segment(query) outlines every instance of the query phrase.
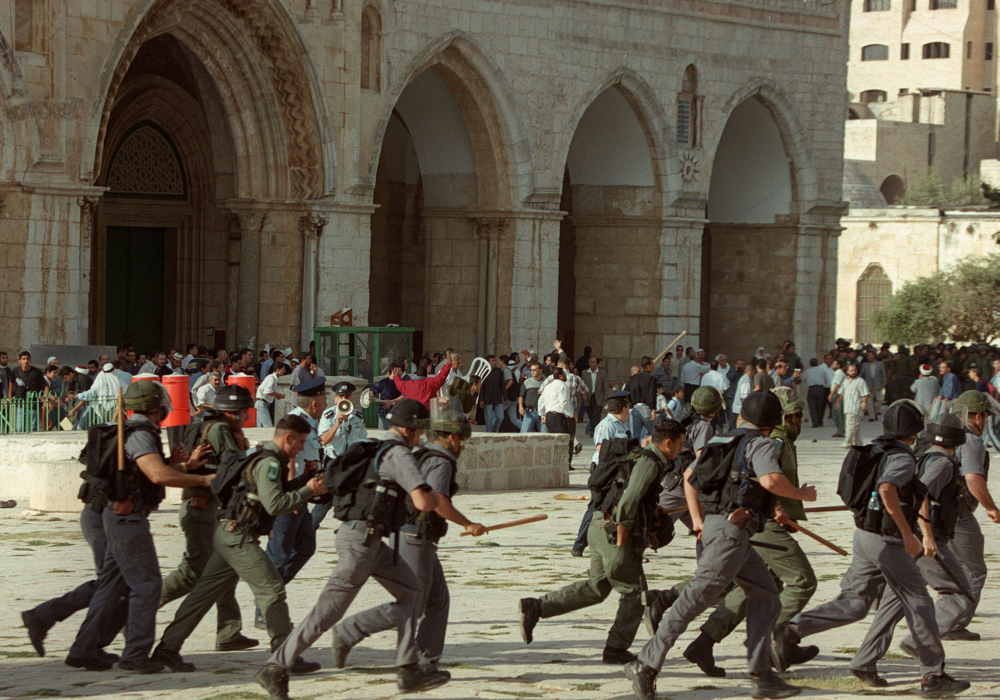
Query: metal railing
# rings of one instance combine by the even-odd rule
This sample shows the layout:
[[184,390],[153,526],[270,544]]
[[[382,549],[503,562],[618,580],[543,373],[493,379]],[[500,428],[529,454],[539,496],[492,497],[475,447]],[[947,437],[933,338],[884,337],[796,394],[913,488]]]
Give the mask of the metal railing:
[[117,406],[117,396],[103,396],[84,401],[80,401],[67,394],[55,394],[29,393],[27,397],[22,399],[0,399],[0,434],[43,432],[53,432],[69,430],[86,430],[89,426],[114,420]]

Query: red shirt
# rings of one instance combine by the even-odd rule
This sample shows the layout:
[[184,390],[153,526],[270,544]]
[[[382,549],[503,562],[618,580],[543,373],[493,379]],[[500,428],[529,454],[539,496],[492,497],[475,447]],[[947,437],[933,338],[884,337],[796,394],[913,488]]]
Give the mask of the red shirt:
[[399,377],[393,377],[394,384],[403,396],[417,400],[429,409],[429,402],[432,397],[436,396],[447,380],[451,367],[449,362],[433,377],[416,380],[404,380]]

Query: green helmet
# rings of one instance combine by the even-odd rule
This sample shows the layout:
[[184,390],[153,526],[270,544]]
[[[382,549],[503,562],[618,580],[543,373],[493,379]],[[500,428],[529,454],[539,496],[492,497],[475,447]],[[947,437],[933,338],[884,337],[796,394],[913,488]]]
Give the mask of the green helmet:
[[982,392],[975,390],[964,391],[955,401],[954,408],[965,408],[968,414],[985,413],[991,411],[991,406],[986,397]]
[[781,402],[783,415],[788,416],[804,412],[806,405],[802,398],[798,396],[797,392],[790,387],[779,387],[773,390]]
[[162,407],[167,415],[172,409],[168,393],[160,382],[149,380],[141,380],[132,383],[123,394],[123,403],[126,410],[144,413]]
[[691,405],[695,412],[701,415],[707,415],[718,412],[724,406],[724,401],[722,395],[716,388],[709,386],[702,386],[693,393],[691,401]]
[[458,397],[435,397],[431,402],[430,410],[431,418],[431,430],[434,436],[448,434],[456,434],[464,439],[470,437],[472,433],[470,423],[462,411],[462,405]]

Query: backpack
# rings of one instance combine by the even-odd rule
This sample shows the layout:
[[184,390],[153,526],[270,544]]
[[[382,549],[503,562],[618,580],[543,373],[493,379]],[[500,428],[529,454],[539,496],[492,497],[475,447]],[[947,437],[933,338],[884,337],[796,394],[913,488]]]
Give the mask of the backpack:
[[327,458],[324,470],[324,483],[331,497],[335,510],[335,517],[342,521],[355,520],[366,520],[374,500],[376,488],[379,482],[377,464],[382,452],[396,443],[372,439],[365,439],[352,444],[344,453],[334,458]]
[[205,436],[212,425],[219,422],[223,422],[225,418],[222,413],[212,408],[207,408],[204,412],[204,421],[197,423],[193,423],[183,427],[176,439],[176,444],[184,446],[187,450],[189,456],[193,450],[204,441]]
[[874,494],[877,494],[877,483],[882,463],[889,454],[900,451],[896,449],[886,449],[886,442],[877,440],[867,445],[852,446],[844,460],[838,481],[837,493],[852,513],[857,527],[866,531],[881,532],[882,515],[880,510],[870,510],[868,506]]
[[223,509],[227,509],[235,494],[248,468],[264,455],[262,447],[255,447],[245,451],[228,451],[221,460],[216,471],[216,476],[211,485],[211,492],[219,499]]
[[740,447],[746,439],[753,436],[737,431],[736,437],[724,443],[709,443],[703,448],[701,456],[695,463],[688,481],[699,493],[699,500],[706,502],[720,501],[722,492],[732,478],[738,479],[741,471],[739,465]]
[[589,476],[587,484],[593,493],[594,510],[608,512],[617,504],[625,490],[632,470],[638,458],[643,455],[653,456],[649,449],[639,449],[640,440],[633,438],[615,438],[602,443],[598,462]]

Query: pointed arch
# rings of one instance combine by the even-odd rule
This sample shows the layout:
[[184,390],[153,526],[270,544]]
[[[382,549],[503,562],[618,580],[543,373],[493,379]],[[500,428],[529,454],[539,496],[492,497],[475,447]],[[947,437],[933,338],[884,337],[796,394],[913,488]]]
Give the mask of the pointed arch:
[[170,33],[197,56],[218,88],[237,147],[237,190],[240,197],[295,198],[311,199],[332,195],[336,188],[336,162],[332,131],[316,70],[295,26],[278,0],[143,0],[129,15],[106,60],[88,122],[80,177],[93,181],[102,168],[108,121],[122,83],[140,47],[154,36]]
[[710,140],[705,141],[707,151],[705,185],[707,189],[712,178],[712,172],[721,139],[732,114],[747,99],[755,98],[770,112],[778,129],[789,160],[792,177],[793,213],[805,213],[818,202],[818,179],[811,142],[806,124],[794,102],[775,82],[765,78],[754,78],[731,96],[721,111],[718,126]]
[[18,180],[38,156],[40,141],[37,123],[33,117],[33,110],[28,91],[18,63],[11,48],[4,35],[0,33],[0,180]]
[[432,42],[414,57],[400,73],[400,77],[385,92],[386,98],[380,117],[375,124],[371,137],[368,161],[359,163],[359,182],[368,192],[374,189],[376,172],[389,120],[404,90],[425,71],[433,70],[455,96],[472,137],[479,177],[479,206],[513,207],[529,196],[533,190],[533,171],[530,144],[509,84],[499,69],[473,39],[461,31],[453,31]]
[[659,200],[659,209],[663,212],[681,191],[681,178],[673,132],[662,104],[649,84],[631,69],[622,66],[614,70],[592,88],[578,103],[566,128],[562,133],[556,151],[555,163],[560,164],[560,178],[569,159],[570,146],[584,115],[597,98],[610,88],[618,89],[635,113],[644,130],[649,148]]

